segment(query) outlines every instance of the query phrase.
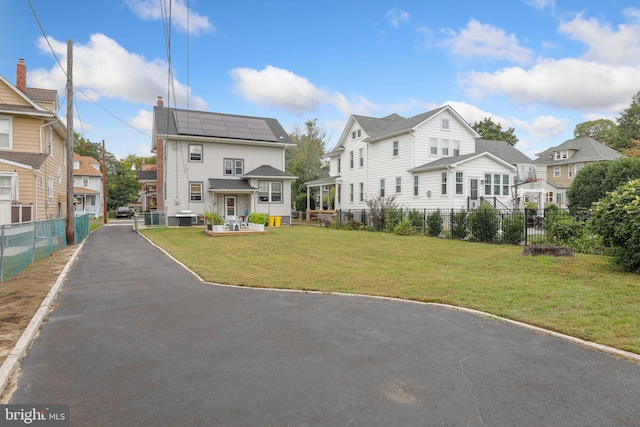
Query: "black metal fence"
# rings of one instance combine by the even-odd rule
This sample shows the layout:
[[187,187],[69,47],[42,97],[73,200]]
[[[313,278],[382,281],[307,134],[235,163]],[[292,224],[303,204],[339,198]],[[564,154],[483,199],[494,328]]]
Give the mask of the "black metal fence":
[[372,213],[369,209],[349,210],[337,210],[334,217],[336,224],[349,228],[358,229],[362,228],[373,230],[394,232],[404,234],[418,234],[446,238],[501,244],[526,245],[548,243],[551,239],[549,232],[552,223],[569,217],[568,210],[556,209],[538,210],[529,208],[520,210],[498,209],[486,204],[474,209],[447,210],[409,209],[394,209],[383,213]]

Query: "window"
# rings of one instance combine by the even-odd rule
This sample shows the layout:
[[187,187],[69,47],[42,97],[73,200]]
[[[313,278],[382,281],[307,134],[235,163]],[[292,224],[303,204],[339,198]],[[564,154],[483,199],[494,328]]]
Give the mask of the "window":
[[556,193],[556,203],[561,204],[563,203],[563,193]]
[[385,197],[385,179],[380,179],[380,197]]
[[393,141],[393,156],[396,157],[399,155],[399,142],[397,141]]
[[48,177],[47,181],[48,189],[48,193],[47,193],[49,198],[53,198],[53,179],[52,177]]
[[365,149],[361,148],[359,150],[359,166],[362,167],[364,166],[364,150]]
[[202,162],[203,160],[203,146],[200,144],[189,144],[189,161],[194,162]]
[[456,140],[453,140],[452,143],[452,155],[455,156],[459,156],[460,154],[460,141]]
[[441,129],[444,130],[449,130],[449,119],[447,118],[442,118],[441,121]]
[[568,166],[568,178],[572,178],[573,176],[573,166],[574,165],[570,164]]
[[575,165],[575,174],[576,174],[584,167],[584,163],[580,163]]
[[84,187],[88,187],[89,185],[89,177],[85,176],[83,176],[82,179],[82,186]]
[[341,172],[341,158],[338,158],[337,161],[337,173],[340,174]]
[[498,196],[500,195],[501,185],[501,178],[499,174],[495,174],[494,177],[494,196]]
[[560,177],[561,175],[561,166],[556,166],[554,167],[553,176],[556,177]]
[[553,203],[554,193],[552,192],[547,192],[546,195],[546,203]]
[[90,206],[95,207],[96,205],[96,195],[86,195],[85,198],[85,202],[87,206]]
[[437,155],[438,151],[438,139],[436,138],[430,138],[430,154],[433,155]]
[[397,193],[401,193],[402,189],[402,179],[401,177],[397,177],[395,181],[395,192]]
[[555,160],[567,159],[568,157],[568,151],[566,150],[562,150],[560,151],[556,151],[555,154]]
[[0,175],[0,200],[10,200],[11,198],[12,182],[12,176],[10,175]]
[[442,156],[449,156],[449,140],[447,139],[443,139],[442,141],[441,150]]
[[5,117],[0,117],[0,148],[12,148],[12,119]]
[[502,175],[502,181],[503,185],[502,190],[502,195],[508,196],[509,194],[509,175],[505,175]]
[[414,196],[418,196],[419,194],[419,176],[417,175],[415,175],[413,179],[413,194]]
[[447,193],[447,174],[448,173],[445,172],[441,173],[441,193],[442,195],[446,195]]
[[359,183],[359,198],[360,202],[364,201],[364,185],[361,181],[361,183]]
[[243,175],[244,171],[244,159],[224,159],[224,175],[235,175],[239,176]]
[[282,203],[282,182],[278,181],[273,182],[267,181],[258,181],[258,199],[260,203]]
[[354,167],[354,155],[353,151],[351,151],[349,152],[350,160],[350,168],[353,169]]
[[361,137],[361,130],[357,130],[352,132],[352,139],[355,139]]
[[350,202],[353,202],[354,200],[354,184],[350,184]]
[[458,195],[462,195],[463,193],[463,173],[461,172],[456,172],[456,178],[455,176],[456,182],[456,194]]
[[73,163],[73,169],[75,170],[79,170],[80,166],[80,162],[74,160]]
[[485,188],[485,195],[491,195],[492,193],[492,178],[491,174],[485,174],[485,178],[484,182]]
[[201,182],[191,182],[189,183],[189,187],[190,201],[193,202],[202,202],[203,200],[203,183]]

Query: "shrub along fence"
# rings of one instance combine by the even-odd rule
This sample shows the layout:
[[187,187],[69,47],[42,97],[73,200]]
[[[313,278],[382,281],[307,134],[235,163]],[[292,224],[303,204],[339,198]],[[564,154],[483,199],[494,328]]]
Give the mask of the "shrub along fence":
[[[15,276],[32,263],[50,255],[55,251],[66,247],[66,218],[59,218],[42,221],[0,225],[0,282]],[[89,214],[75,217],[75,244],[81,243],[88,236],[90,229]]]
[[475,209],[428,210],[391,209],[381,218],[367,209],[353,210],[340,210],[336,212],[336,222],[341,226],[352,229],[364,229],[374,231],[385,231],[409,235],[417,234],[488,243],[521,245],[542,244],[565,244],[567,239],[580,236],[584,227],[584,222],[573,220],[568,211],[559,209],[554,205],[543,210],[529,209],[517,210],[497,209],[488,204],[483,204]]

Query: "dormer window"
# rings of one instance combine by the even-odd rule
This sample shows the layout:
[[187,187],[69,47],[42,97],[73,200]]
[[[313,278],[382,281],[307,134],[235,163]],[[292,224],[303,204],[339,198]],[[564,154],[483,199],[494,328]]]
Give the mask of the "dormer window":
[[555,160],[560,160],[569,158],[568,157],[568,151],[566,150],[562,150],[560,151],[556,151],[555,154]]
[[75,170],[79,170],[80,166],[80,162],[76,160],[74,160],[73,163],[73,169]]

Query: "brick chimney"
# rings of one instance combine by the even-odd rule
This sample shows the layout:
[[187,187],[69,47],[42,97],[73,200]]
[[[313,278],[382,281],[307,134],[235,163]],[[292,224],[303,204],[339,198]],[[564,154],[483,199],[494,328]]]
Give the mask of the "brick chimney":
[[158,96],[157,102],[157,106],[159,107],[163,107],[163,100],[162,96]]
[[26,63],[25,65],[24,59],[20,58],[17,66],[17,70],[16,85],[21,91],[26,92],[27,70]]

